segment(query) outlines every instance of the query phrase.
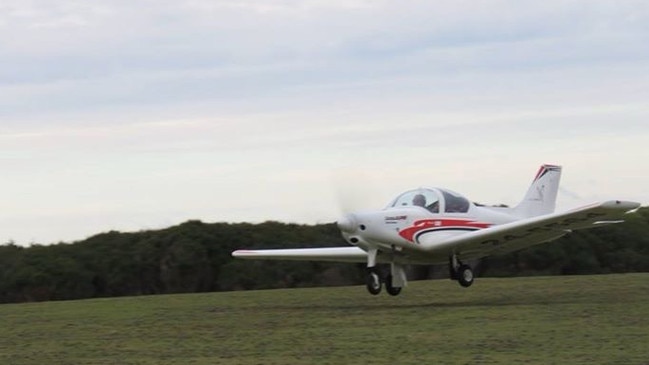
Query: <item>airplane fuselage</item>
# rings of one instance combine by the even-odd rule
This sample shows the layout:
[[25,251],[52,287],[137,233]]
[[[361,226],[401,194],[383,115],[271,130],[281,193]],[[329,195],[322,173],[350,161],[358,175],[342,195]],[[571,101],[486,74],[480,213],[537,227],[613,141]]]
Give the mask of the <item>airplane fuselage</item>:
[[[432,212],[423,207],[416,206],[398,207],[389,207],[379,211],[360,212],[348,215],[345,223],[340,225],[343,236],[346,241],[365,250],[379,246],[383,251],[393,252],[397,260],[404,250],[410,251],[415,250],[423,252],[429,252],[439,243],[447,241],[451,237],[501,224],[515,221],[520,218],[498,211],[503,209],[478,206],[470,203],[469,209],[464,213],[446,213]],[[449,253],[440,254],[436,262],[441,263],[447,261]],[[432,256],[426,258],[425,263],[431,263]],[[412,262],[413,257],[408,257],[408,262]]]

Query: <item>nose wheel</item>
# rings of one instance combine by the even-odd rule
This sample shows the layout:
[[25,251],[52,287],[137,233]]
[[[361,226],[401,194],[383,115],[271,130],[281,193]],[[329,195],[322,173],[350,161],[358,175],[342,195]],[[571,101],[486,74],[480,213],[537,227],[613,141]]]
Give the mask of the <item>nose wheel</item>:
[[381,291],[384,282],[389,295],[395,296],[400,294],[402,287],[406,285],[406,275],[402,265],[392,262],[390,268],[390,272],[385,279],[376,265],[377,261],[378,250],[374,248],[367,251],[368,255],[367,267],[366,286],[369,293],[373,295],[378,295]]
[[392,274],[390,274],[386,277],[385,284],[386,290],[390,296],[396,296],[400,294],[402,287],[397,287],[393,286],[393,278]]
[[368,273],[366,279],[366,286],[369,293],[373,295],[378,295],[381,291],[384,283],[387,294],[392,296],[396,296],[401,293],[402,287],[393,285],[393,278],[392,274],[388,274],[384,279],[376,267],[368,268]]
[[382,284],[380,276],[375,267],[368,269],[368,274],[366,280],[366,286],[369,293],[373,295],[377,295],[381,292]]

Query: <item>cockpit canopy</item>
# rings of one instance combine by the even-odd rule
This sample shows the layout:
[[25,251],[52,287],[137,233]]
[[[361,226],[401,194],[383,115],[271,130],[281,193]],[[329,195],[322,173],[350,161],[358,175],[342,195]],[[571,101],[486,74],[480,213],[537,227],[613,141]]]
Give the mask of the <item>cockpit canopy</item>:
[[387,207],[395,207],[418,206],[422,207],[433,213],[467,213],[470,207],[470,202],[461,195],[450,190],[438,188],[433,189],[425,188],[421,188],[405,192],[398,197]]

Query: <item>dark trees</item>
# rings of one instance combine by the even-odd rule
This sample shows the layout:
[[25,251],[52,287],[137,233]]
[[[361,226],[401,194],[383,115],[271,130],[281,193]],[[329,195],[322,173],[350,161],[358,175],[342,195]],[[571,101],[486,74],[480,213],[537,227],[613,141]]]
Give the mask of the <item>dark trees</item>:
[[[161,230],[130,233],[109,232],[100,234],[79,242],[23,247],[10,243],[0,246],[0,302],[41,301],[113,296],[291,287],[361,284],[363,276],[363,265],[305,262],[259,261],[233,260],[229,253],[238,248],[276,248],[342,246],[346,245],[335,225],[329,224],[311,226],[273,222],[254,224],[203,223],[199,221],[189,221],[180,225]],[[642,208],[638,213],[627,217],[627,223],[575,232],[559,240],[503,256],[489,257],[479,262],[479,272],[484,276],[585,274],[649,271],[649,208]],[[411,279],[446,276],[446,268],[412,267]]]

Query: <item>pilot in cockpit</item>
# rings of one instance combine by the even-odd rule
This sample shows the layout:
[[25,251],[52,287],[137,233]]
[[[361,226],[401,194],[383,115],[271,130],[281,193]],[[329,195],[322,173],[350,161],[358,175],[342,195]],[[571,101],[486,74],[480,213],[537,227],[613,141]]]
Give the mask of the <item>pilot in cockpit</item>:
[[412,204],[415,206],[425,207],[426,205],[426,199],[424,195],[422,194],[418,194],[413,197]]
[[430,205],[427,205],[427,198],[422,194],[417,194],[413,197],[412,201],[412,205],[422,207],[428,210],[433,213],[438,213],[439,211],[439,205],[437,200],[433,201]]

